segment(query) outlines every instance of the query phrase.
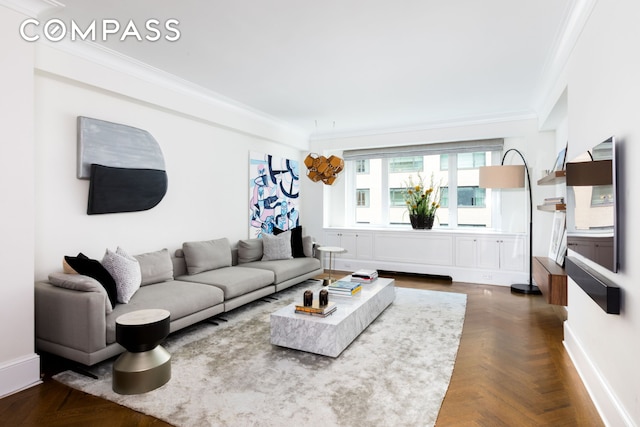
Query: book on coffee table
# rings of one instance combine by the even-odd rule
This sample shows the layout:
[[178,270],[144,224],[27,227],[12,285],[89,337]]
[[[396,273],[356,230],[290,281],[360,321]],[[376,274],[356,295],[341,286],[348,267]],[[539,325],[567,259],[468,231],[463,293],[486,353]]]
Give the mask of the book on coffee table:
[[333,308],[328,311],[324,313],[320,313],[305,311],[295,310],[295,313],[301,314],[314,316],[325,317],[329,316],[334,313],[337,309],[337,308],[334,304]]
[[352,296],[356,294],[361,291],[362,287],[360,283],[351,282],[351,281],[342,280],[330,284],[327,288],[330,295]]
[[326,306],[319,306],[319,300],[313,300],[312,306],[296,305],[294,310],[298,313],[303,313],[318,314],[323,315],[328,313],[336,308],[335,303],[330,301]]

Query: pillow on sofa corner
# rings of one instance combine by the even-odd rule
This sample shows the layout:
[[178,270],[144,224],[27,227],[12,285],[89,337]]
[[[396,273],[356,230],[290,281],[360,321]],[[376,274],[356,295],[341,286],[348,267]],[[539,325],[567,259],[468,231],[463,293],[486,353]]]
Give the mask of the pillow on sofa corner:
[[276,236],[267,234],[263,234],[262,238],[263,242],[263,254],[262,261],[290,259],[292,258],[291,238],[291,231],[286,231]]
[[51,273],[48,277],[49,283],[57,287],[86,292],[95,292],[103,294],[105,297],[105,314],[109,314],[114,310],[109,299],[105,288],[95,279],[88,276],[75,273]]
[[314,240],[312,236],[303,236],[302,239],[303,252],[305,257],[313,257],[314,255]]
[[117,303],[117,294],[116,283],[111,275],[99,261],[89,258],[81,252],[76,257],[66,256],[64,258],[71,268],[79,274],[88,276],[95,279],[104,287],[106,291],[113,308]]
[[188,274],[191,275],[206,271],[212,270],[223,267],[228,267],[232,265],[232,257],[230,244],[228,238],[222,238],[213,240],[203,241],[187,242],[183,243],[183,250]]
[[237,245],[238,259],[238,264],[252,262],[261,260],[263,256],[263,240],[255,238],[256,239],[249,239],[239,240]]
[[141,286],[149,285],[166,281],[173,280],[174,276],[173,264],[168,249],[165,248],[158,251],[134,255],[134,258],[139,262],[141,273]]
[[[291,246],[292,256],[295,258],[301,258],[306,256],[304,252],[303,243],[302,230],[302,226],[297,226],[287,231],[291,231]],[[285,231],[275,227],[273,234],[277,236],[285,232]]]
[[135,293],[141,287],[141,270],[138,261],[121,248],[119,246],[115,252],[107,249],[101,263],[111,275],[116,283],[117,297],[118,302],[127,304]]

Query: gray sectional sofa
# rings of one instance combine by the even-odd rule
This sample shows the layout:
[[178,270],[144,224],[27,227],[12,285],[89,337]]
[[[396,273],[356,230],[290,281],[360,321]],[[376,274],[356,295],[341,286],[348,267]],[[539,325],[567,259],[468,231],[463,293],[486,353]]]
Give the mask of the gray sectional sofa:
[[36,350],[54,354],[90,366],[121,353],[124,349],[115,340],[115,321],[118,316],[136,310],[151,308],[167,309],[171,314],[170,332],[172,332],[236,308],[245,304],[271,295],[323,272],[319,256],[315,252],[312,237],[304,237],[304,253],[296,257],[277,255],[269,254],[273,245],[260,239],[241,240],[233,250],[226,238],[196,242],[186,242],[172,256],[167,249],[135,256],[141,275],[140,286],[126,304],[110,304],[108,294],[100,283],[90,277],[76,274],[52,273],[47,281],[35,282]]

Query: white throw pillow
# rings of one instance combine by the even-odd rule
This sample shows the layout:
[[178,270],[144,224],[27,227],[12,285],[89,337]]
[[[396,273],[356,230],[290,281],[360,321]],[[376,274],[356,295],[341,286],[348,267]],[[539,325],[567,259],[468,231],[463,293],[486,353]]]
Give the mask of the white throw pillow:
[[263,234],[262,238],[263,242],[263,254],[262,261],[275,260],[290,259],[292,258],[291,237],[291,231],[286,231],[276,236],[267,234]]
[[139,262],[132,256],[131,256],[122,249],[118,247],[115,253],[107,249],[102,261],[102,265],[112,276],[116,284],[118,302],[127,304],[140,287],[142,278]]

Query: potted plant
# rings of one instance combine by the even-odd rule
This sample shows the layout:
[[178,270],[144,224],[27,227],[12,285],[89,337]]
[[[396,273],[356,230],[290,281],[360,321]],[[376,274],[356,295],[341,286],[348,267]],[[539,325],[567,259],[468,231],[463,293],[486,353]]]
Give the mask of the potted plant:
[[405,182],[404,197],[410,218],[411,224],[414,229],[431,229],[433,225],[437,210],[440,206],[441,190],[441,186],[435,183],[433,173],[431,176],[430,185],[426,187],[422,176],[418,173],[418,181],[414,182],[412,175]]

